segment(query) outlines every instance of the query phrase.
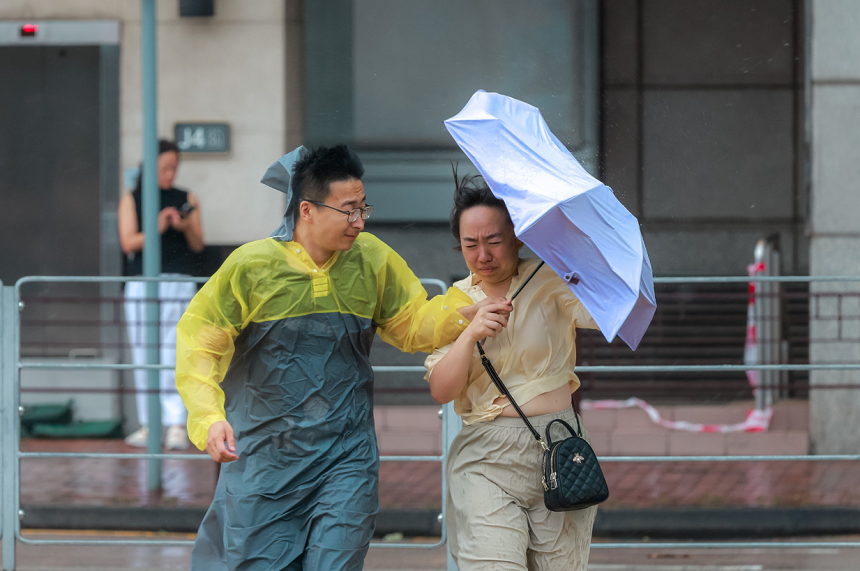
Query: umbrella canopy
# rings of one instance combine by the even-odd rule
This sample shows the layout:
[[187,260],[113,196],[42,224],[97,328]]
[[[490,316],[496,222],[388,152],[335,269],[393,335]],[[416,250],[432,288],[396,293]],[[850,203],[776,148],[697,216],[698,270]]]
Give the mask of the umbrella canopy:
[[517,236],[566,281],[594,319],[609,342],[617,335],[635,350],[650,323],[656,308],[651,267],[638,222],[620,203],[609,188],[589,174],[549,129],[537,108],[507,96],[478,90],[459,114],[444,122],[448,131],[478,169],[495,196],[505,201],[514,224]]

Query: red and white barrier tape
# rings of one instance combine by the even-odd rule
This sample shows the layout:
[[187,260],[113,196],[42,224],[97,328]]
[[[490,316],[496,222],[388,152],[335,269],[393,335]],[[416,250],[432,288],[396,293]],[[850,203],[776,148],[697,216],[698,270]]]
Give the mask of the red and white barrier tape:
[[[630,408],[637,407],[643,410],[654,423],[667,429],[705,433],[753,432],[764,432],[768,430],[773,414],[772,408],[761,410],[754,409],[750,410],[744,422],[730,425],[716,425],[700,424],[683,421],[671,421],[662,418],[656,408],[641,399],[633,397],[626,400],[583,400],[581,404],[582,410],[600,410]],[[754,364],[758,362],[758,351],[757,334],[755,320],[755,304],[756,286],[755,282],[749,282],[748,318],[744,354],[744,364]],[[748,265],[748,272],[751,278],[764,273],[765,267],[763,263]],[[755,393],[759,383],[759,376],[758,371],[747,371],[746,375]]]
[[635,397],[625,400],[581,400],[581,410],[600,410],[617,409],[638,407],[644,411],[654,423],[667,429],[706,433],[757,432],[764,432],[768,429],[773,413],[772,408],[762,411],[754,409],[750,410],[745,422],[729,425],[717,425],[699,424],[683,421],[671,421],[662,418],[656,408],[641,399]]

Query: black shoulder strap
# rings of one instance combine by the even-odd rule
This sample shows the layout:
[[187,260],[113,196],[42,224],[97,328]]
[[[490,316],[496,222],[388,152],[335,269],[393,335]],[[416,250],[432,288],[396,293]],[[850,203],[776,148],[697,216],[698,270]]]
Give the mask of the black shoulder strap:
[[[477,342],[477,347],[481,357],[482,363],[490,378],[501,394],[507,398],[518,414],[522,419],[536,440],[537,440],[544,450],[548,450],[549,447],[524,414],[518,404],[505,385],[495,370],[493,365],[483,350],[481,342]],[[511,303],[515,299],[525,286],[536,274],[545,263],[542,259],[537,266],[529,276],[520,286],[511,298]]]
[[524,414],[516,401],[498,375],[489,359],[486,355],[479,341],[477,347],[481,357],[482,363],[490,378],[499,391],[507,398],[518,414],[522,419],[536,440],[537,440],[544,450],[549,450],[549,447]]

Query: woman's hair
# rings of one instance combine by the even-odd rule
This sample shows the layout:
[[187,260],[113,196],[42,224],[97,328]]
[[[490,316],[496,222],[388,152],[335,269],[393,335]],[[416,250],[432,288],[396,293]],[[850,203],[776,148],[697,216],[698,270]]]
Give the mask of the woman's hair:
[[[168,152],[175,152],[179,157],[180,150],[176,143],[172,141],[164,139],[160,139],[158,142],[158,156]],[[142,178],[143,164],[141,163],[138,170],[137,181],[135,187],[135,191],[142,191]]]
[[158,142],[159,147],[158,154],[159,156],[167,152],[174,152],[178,155],[180,151],[179,147],[175,142],[168,140],[164,139],[160,139]]
[[513,225],[509,212],[504,201],[496,197],[484,182],[482,178],[476,175],[465,175],[461,179],[458,175],[456,166],[452,164],[452,168],[455,184],[454,205],[450,216],[451,230],[457,243],[455,250],[461,250],[460,241],[460,221],[462,213],[471,208],[478,206],[497,208],[503,212],[507,222]]

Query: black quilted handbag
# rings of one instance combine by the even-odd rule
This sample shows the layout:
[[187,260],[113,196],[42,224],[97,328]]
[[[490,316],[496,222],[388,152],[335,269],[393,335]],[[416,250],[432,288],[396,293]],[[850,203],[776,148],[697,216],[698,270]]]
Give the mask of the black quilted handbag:
[[[544,451],[542,484],[544,489],[544,503],[550,511],[567,511],[584,509],[605,501],[609,496],[608,487],[596,455],[587,441],[583,438],[579,418],[577,414],[577,433],[565,420],[555,419],[548,424],[545,431],[546,441],[542,438],[526,417],[498,375],[489,359],[484,352],[481,343],[477,344],[483,365],[491,379],[503,396],[507,398]],[[567,428],[571,436],[554,443],[549,432],[556,422]]]
[[[608,487],[595,453],[589,444],[582,436],[580,421],[577,415],[577,432],[563,419],[555,419],[548,424],[545,431],[548,448],[544,453],[543,472],[544,501],[547,508],[552,511],[564,511],[584,509],[605,501],[609,496]],[[570,432],[570,437],[554,443],[551,436],[551,427],[556,423],[560,423]]]

